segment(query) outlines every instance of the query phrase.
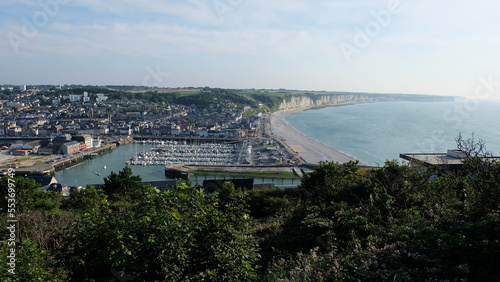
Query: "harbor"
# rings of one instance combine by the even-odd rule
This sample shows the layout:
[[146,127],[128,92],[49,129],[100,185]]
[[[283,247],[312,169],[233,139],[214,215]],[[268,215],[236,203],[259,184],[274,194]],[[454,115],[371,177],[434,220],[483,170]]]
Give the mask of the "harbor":
[[[52,154],[48,155],[32,154],[25,156],[16,156],[7,151],[2,151],[1,166],[6,168],[11,167],[16,169],[17,175],[55,176],[58,183],[70,186],[85,186],[89,184],[103,184],[105,179],[112,171],[117,172],[130,165],[134,174],[140,176],[145,181],[162,181],[170,179],[188,179],[195,183],[200,183],[207,179],[220,179],[253,178],[258,183],[274,183],[278,185],[296,185],[300,182],[300,178],[297,174],[293,174],[293,167],[285,156],[286,152],[280,145],[265,139],[238,140],[234,139],[206,138],[195,138],[191,140],[187,140],[164,138],[135,138],[126,136],[113,138],[102,138],[103,142],[99,147],[68,154]],[[26,144],[26,140],[12,140],[8,143]]]
[[242,151],[241,143],[231,144],[206,143],[198,145],[182,143],[178,145],[176,141],[175,143],[162,144],[161,146],[152,148],[150,151],[142,151],[138,154],[131,157],[125,164],[130,165],[154,165],[158,166],[186,164],[195,165],[237,165]]
[[[142,144],[144,143],[135,142],[116,147],[107,154],[84,160],[81,165],[67,169],[63,169],[55,172],[55,177],[59,183],[72,186],[85,186],[88,184],[100,184],[105,183],[103,179],[109,175],[112,171],[117,172],[123,169],[132,156],[137,156],[143,152],[154,152],[163,146],[153,142]],[[200,184],[207,179],[217,179],[254,178],[256,183],[272,183],[285,186],[296,185],[300,184],[300,177],[294,176],[292,172],[293,167],[286,165],[210,165],[180,164],[176,165],[172,164],[168,168],[174,168],[179,170],[179,172],[187,172],[189,180],[194,184]],[[179,175],[165,176],[165,167],[162,163],[158,165],[129,165],[135,175],[139,175],[143,181],[163,181],[167,179],[184,179]],[[186,146],[180,142],[174,146],[182,147]],[[230,146],[236,146],[236,144]]]

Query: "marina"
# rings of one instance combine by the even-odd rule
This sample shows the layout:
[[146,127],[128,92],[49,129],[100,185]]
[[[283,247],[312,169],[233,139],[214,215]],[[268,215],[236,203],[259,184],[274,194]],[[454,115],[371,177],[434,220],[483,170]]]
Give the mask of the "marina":
[[[58,182],[66,185],[75,186],[85,186],[88,184],[100,184],[104,183],[104,178],[108,176],[111,172],[118,172],[128,165],[125,163],[130,160],[131,156],[137,156],[142,152],[153,152],[159,148],[167,146],[166,142],[162,145],[151,142],[149,143],[135,143],[126,144],[119,146],[105,155],[83,161],[81,165],[65,170],[58,170],[54,175]],[[130,165],[134,175],[139,175],[143,181],[162,181],[167,179],[185,178],[179,174],[166,175],[165,165]],[[194,184],[198,183],[200,184],[206,179],[222,179],[241,178],[243,173],[236,173],[232,171],[226,171],[235,165],[224,166],[209,166],[221,171],[218,176],[202,174],[189,174],[188,177]],[[289,179],[286,177],[274,177],[270,178],[262,177],[257,177],[257,173],[251,176],[255,178],[255,183],[275,183],[275,185],[296,185],[301,182],[296,179]],[[258,170],[267,171],[273,171],[279,169],[268,167],[262,167]],[[250,167],[237,168],[248,175]],[[176,144],[170,144],[180,147],[184,147],[183,141]],[[189,168],[199,169],[200,166],[195,165]],[[168,167],[179,167],[176,165],[172,165]],[[278,170],[288,170],[285,167]],[[233,145],[238,147],[238,144]]]
[[240,155],[242,151],[241,143],[235,144],[226,144],[206,143],[198,145],[190,144],[180,144],[171,143],[152,148],[150,151],[142,151],[138,154],[134,156],[129,160],[124,163],[127,165],[150,165],[162,166],[175,164],[202,165],[233,165],[237,164]]

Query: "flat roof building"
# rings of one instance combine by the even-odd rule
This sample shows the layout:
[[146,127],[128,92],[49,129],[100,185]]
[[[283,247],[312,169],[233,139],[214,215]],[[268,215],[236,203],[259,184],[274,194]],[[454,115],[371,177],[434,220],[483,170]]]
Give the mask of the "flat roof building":
[[[418,153],[400,154],[400,158],[410,161],[410,163],[418,163],[422,164],[427,167],[434,166],[448,167],[453,170],[458,170],[462,168],[463,162],[467,156],[465,152],[460,150],[447,150],[447,153]],[[484,161],[493,162],[500,161],[500,157],[483,157]]]

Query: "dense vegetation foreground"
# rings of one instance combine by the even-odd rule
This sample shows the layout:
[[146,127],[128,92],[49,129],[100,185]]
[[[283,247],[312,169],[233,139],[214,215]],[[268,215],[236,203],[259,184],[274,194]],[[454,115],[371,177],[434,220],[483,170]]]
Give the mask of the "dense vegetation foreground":
[[[20,177],[16,178],[18,218],[15,274],[8,273],[9,265],[3,263],[0,267],[0,281],[369,281],[500,281],[500,164],[484,164],[480,159],[470,158],[461,172],[443,171],[388,162],[382,168],[374,170],[360,170],[355,163],[340,164],[324,162],[305,178],[299,191],[262,190],[242,191],[227,184],[217,193],[207,194],[188,183],[181,183],[178,191],[160,192],[141,183],[140,177],[133,175],[128,167],[105,178],[105,189],[99,190],[90,187],[65,201],[56,194],[41,192],[33,181]],[[2,256],[6,260],[9,253],[7,216],[4,208]],[[2,207],[6,207],[7,179],[1,178]]]

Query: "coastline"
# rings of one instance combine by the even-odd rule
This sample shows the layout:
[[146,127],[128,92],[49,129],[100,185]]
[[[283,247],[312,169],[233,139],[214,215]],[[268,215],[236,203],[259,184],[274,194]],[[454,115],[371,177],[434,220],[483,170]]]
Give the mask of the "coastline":
[[[273,135],[278,138],[296,152],[305,162],[315,164],[319,163],[321,161],[334,161],[342,164],[351,161],[355,161],[355,158],[332,147],[311,138],[303,134],[285,121],[285,117],[289,114],[326,107],[344,106],[356,104],[354,103],[347,104],[342,104],[319,106],[304,107],[272,113],[270,121]],[[360,161],[359,165],[368,165]]]

